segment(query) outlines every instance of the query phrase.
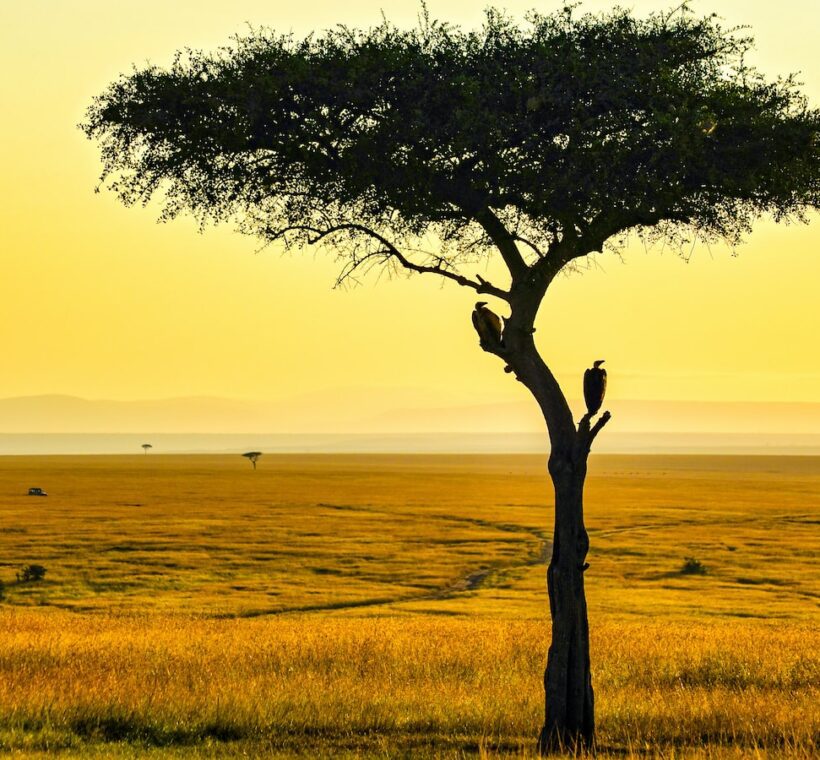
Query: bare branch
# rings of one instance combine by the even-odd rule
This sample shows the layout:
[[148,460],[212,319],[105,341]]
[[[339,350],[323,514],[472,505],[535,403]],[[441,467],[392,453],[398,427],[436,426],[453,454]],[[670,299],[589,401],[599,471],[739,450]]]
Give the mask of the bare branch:
[[444,257],[437,257],[434,265],[424,265],[411,261],[395,246],[381,234],[364,225],[356,223],[333,224],[323,230],[309,225],[292,225],[276,231],[268,231],[268,238],[272,241],[285,238],[289,232],[303,232],[311,236],[306,241],[313,246],[334,233],[346,231],[366,234],[375,240],[383,247],[379,250],[371,252],[360,258],[353,258],[352,265],[345,268],[337,280],[338,285],[364,263],[378,257],[386,260],[391,259],[397,262],[403,268],[413,272],[435,274],[453,281],[462,286],[471,288],[478,293],[491,295],[508,302],[510,298],[509,292],[497,287],[480,277],[476,280],[465,277],[447,268],[448,262]]
[[577,453],[584,457],[588,454],[596,437],[611,418],[611,412],[605,411],[592,426],[591,421],[593,414],[589,412],[584,415],[578,425],[578,433],[576,441],[577,449]]
[[592,443],[598,434],[609,421],[611,418],[611,414],[609,411],[605,411],[599,418],[595,424],[592,427],[590,431],[590,444]]
[[[348,280],[352,280],[358,284],[358,280],[353,276],[357,269],[364,268],[366,272],[379,261],[372,261],[379,258],[383,261],[389,259],[391,255],[389,250],[381,249],[369,253],[361,257],[355,257],[347,262],[337,277],[334,287],[339,288]],[[371,266],[365,266],[369,262]]]

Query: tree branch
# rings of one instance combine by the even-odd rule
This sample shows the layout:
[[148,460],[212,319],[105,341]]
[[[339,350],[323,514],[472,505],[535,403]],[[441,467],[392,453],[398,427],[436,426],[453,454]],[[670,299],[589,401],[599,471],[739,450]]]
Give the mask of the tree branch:
[[603,213],[594,218],[581,237],[577,257],[594,251],[601,252],[605,243],[608,239],[634,227],[652,227],[663,221],[685,224],[690,221],[685,215],[669,210],[659,210],[645,211],[638,209],[619,213]]
[[592,427],[589,434],[590,445],[592,443],[598,434],[611,419],[611,413],[606,410]]
[[517,234],[512,236],[514,240],[515,240],[523,243],[533,250],[539,258],[544,258],[545,254],[542,252],[538,246],[529,240]]
[[509,302],[510,297],[509,292],[493,285],[479,276],[474,281],[446,268],[447,261],[440,257],[434,266],[419,264],[410,260],[384,236],[364,225],[356,223],[345,223],[331,226],[323,230],[309,225],[293,225],[274,232],[269,232],[269,241],[284,239],[289,232],[302,232],[313,235],[306,240],[311,245],[317,244],[330,235],[344,231],[366,234],[381,244],[384,248],[353,261],[353,266],[337,281],[340,282],[363,263],[375,256],[382,255],[387,259],[394,259],[404,268],[412,272],[435,274],[453,281],[462,286],[471,288],[480,294],[487,294]]
[[596,437],[611,418],[611,412],[605,411],[592,426],[591,423],[592,413],[586,413],[578,424],[577,445],[578,452],[584,455],[588,454]]
[[529,268],[518,249],[514,237],[489,207],[485,207],[477,213],[473,214],[473,218],[480,224],[500,252],[514,282],[524,279]]

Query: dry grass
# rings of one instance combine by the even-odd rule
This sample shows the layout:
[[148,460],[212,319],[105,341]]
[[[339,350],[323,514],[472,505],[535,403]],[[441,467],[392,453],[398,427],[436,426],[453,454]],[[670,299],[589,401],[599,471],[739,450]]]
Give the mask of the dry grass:
[[[2,742],[8,747],[75,747],[90,740],[120,741],[157,746],[196,744],[210,740],[249,742],[280,750],[375,749],[379,746],[453,753],[481,746],[525,753],[543,707],[537,674],[542,667],[547,634],[540,622],[429,618],[348,620],[311,617],[219,621],[161,616],[143,618],[88,616],[20,609],[2,617],[3,654],[0,658],[0,711],[3,716]],[[811,756],[820,725],[816,706],[820,691],[820,633],[811,627],[751,623],[675,624],[606,623],[596,627],[593,638],[601,747],[607,752],[664,748],[668,751],[703,746],[795,750],[796,756]]]
[[[0,459],[0,556],[5,558],[6,603],[0,607],[0,748],[32,756],[58,750],[68,756],[215,756],[395,757],[529,756],[543,709],[540,680],[547,640],[542,564],[548,496],[541,463],[530,457],[269,457],[255,474],[240,457],[148,457]],[[814,757],[820,735],[820,631],[818,625],[817,459],[610,458],[595,461],[588,500],[592,547],[588,577],[601,757]],[[14,584],[14,568],[35,561],[49,568],[43,583]],[[681,574],[684,557],[696,557],[708,569],[705,575]],[[47,488],[47,500],[21,496],[31,484]]]

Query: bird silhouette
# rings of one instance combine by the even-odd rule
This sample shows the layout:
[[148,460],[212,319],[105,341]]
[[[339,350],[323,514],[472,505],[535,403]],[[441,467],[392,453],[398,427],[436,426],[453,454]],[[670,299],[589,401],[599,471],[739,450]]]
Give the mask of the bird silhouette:
[[502,338],[502,323],[500,318],[486,306],[486,302],[477,302],[472,313],[472,323],[479,336],[481,348],[490,349],[503,345]]
[[600,408],[603,402],[605,394],[607,382],[607,373],[601,366],[605,360],[596,360],[592,368],[587,369],[584,374],[583,383],[583,387],[584,397],[588,412],[590,416],[596,414]]

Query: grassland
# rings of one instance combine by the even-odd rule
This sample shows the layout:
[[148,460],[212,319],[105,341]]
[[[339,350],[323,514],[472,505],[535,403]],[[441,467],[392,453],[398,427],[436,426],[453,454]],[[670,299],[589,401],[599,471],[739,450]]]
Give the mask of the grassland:
[[[548,551],[549,491],[538,457],[266,456],[254,472],[241,457],[0,457],[0,578],[7,586],[0,612],[0,748],[30,756],[58,751],[68,756],[452,756],[529,754],[542,709],[540,678],[548,636],[543,560]],[[818,752],[820,675],[818,495],[820,491],[820,460],[809,458],[599,457],[592,463],[586,508],[592,543],[588,581],[601,756],[726,757],[812,757]],[[48,568],[43,582],[17,584],[14,573],[30,562]],[[680,572],[688,556],[705,566],[705,575]],[[24,495],[30,485],[47,489],[45,500]]]

